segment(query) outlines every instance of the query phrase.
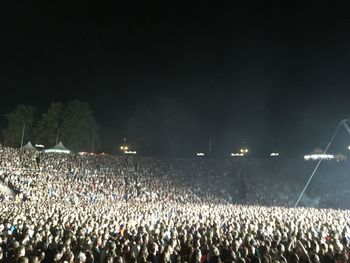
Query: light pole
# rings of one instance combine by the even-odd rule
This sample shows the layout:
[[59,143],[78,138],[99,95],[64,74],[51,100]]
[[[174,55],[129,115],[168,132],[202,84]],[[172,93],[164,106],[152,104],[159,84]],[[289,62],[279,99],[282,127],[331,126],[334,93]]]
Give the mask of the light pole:
[[57,128],[56,135],[56,141],[55,145],[59,144],[58,143],[59,129],[60,128]]
[[27,125],[23,124],[22,132],[21,141],[21,149],[23,146],[23,141],[24,140],[25,126]]
[[92,139],[92,147],[91,151],[93,154],[94,150],[94,143],[95,137],[95,133],[93,130]]

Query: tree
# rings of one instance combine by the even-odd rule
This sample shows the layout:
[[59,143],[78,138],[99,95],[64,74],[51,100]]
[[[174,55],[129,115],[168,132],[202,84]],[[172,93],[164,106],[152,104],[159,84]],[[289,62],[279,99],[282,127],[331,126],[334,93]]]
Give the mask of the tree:
[[25,124],[24,142],[30,140],[32,135],[32,127],[34,120],[34,108],[29,105],[18,105],[13,111],[5,115],[7,122],[7,126],[3,131],[2,129],[2,133],[4,140],[4,145],[12,147],[16,147],[20,146],[23,127]]
[[88,103],[81,101],[77,100],[73,100],[68,104],[67,108],[63,110],[62,117],[62,124],[60,130],[60,140],[69,148],[75,151],[90,151],[92,139],[94,132],[96,137],[96,132],[95,130],[96,124],[94,116],[92,111]]
[[61,124],[63,108],[63,104],[59,102],[52,102],[49,108],[46,113],[43,114],[41,118],[38,122],[36,129],[36,142],[42,144],[46,146],[51,146],[55,145],[57,132],[58,131]]

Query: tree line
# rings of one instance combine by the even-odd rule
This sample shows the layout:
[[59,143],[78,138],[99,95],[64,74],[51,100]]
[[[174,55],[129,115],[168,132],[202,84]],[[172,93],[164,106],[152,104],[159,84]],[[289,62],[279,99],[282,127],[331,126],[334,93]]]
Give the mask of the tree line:
[[59,102],[52,102],[46,111],[42,114],[38,114],[36,108],[30,105],[17,105],[15,109],[5,115],[7,125],[1,131],[2,141],[5,146],[12,147],[19,147],[21,143],[23,129],[24,135],[23,141],[26,142],[30,141],[34,144],[43,144],[45,148],[54,146],[57,141],[62,141],[66,146],[74,151],[90,151],[95,143],[95,149],[98,144],[98,135],[96,131],[96,122],[92,111],[88,103],[78,100],[74,100],[65,105]]
[[[92,109],[88,103],[78,100],[74,100],[64,104],[53,101],[43,113],[39,113],[37,109],[30,105],[17,105],[15,109],[5,115],[6,125],[0,132],[0,141],[5,146],[18,148],[21,144],[21,138],[24,125],[25,129],[23,143],[30,141],[34,144],[41,144],[48,148],[53,146],[58,142],[62,141],[65,146],[74,151],[91,151],[94,143],[94,151],[102,150],[111,153],[120,152],[120,145],[125,143],[139,154],[147,156],[182,156],[187,155],[191,156],[198,151],[205,151],[208,142],[207,138],[202,136],[203,132],[198,124],[196,114],[179,100],[170,96],[158,96],[149,103],[141,103],[128,113],[124,121],[113,121],[119,125],[108,127],[97,125]],[[128,139],[124,143],[123,138]]]

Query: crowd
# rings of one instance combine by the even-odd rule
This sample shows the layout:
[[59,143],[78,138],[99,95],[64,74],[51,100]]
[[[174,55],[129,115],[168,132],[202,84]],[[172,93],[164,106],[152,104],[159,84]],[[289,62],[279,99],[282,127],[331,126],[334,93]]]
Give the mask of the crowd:
[[13,197],[2,198],[0,205],[0,262],[90,262],[147,263],[217,263],[226,262],[253,263],[262,262],[266,263],[307,262],[313,263],[348,262],[350,247],[350,211],[346,210],[302,208],[289,208],[296,196],[294,180],[279,177],[282,168],[254,160],[176,159],[162,159],[101,155],[51,154],[7,148],[0,149],[0,182],[13,190]]

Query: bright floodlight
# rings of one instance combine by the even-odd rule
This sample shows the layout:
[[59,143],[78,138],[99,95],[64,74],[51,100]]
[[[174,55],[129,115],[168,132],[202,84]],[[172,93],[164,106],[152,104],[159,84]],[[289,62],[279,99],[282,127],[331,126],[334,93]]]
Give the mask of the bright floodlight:
[[195,155],[199,156],[205,156],[205,154],[201,152],[200,152]]
[[248,149],[245,149],[244,152],[247,153],[248,153]]
[[135,151],[127,151],[127,150],[123,153],[128,154],[133,154],[134,155],[138,153]]
[[240,149],[240,152],[243,153],[244,151],[244,149]]
[[350,144],[348,147],[348,150],[350,150]]
[[279,153],[271,153],[270,156],[272,157],[279,156]]
[[127,146],[122,145],[121,147],[120,145],[120,150],[125,151],[129,150],[129,147]]
[[245,155],[242,153],[231,153],[231,156],[236,157],[236,156],[240,156],[241,157]]
[[305,155],[304,158],[306,161],[311,160],[319,160],[321,159],[326,160],[330,160],[334,159],[334,155],[326,154],[313,154],[309,155]]

